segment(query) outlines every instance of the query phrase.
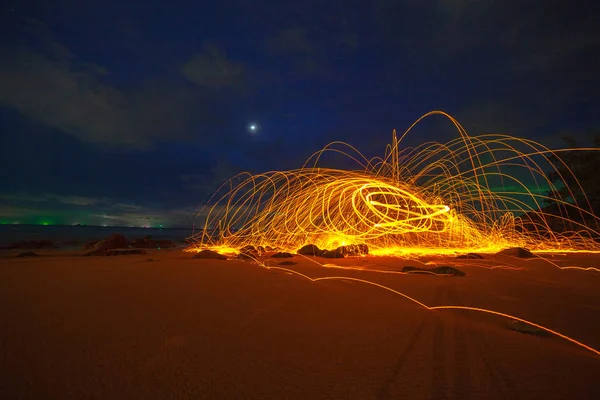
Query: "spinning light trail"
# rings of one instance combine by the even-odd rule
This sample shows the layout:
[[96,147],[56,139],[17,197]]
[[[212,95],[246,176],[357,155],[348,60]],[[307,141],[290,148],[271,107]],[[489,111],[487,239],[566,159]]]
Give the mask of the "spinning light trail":
[[[553,151],[536,142],[505,135],[486,135],[471,137],[453,117],[441,111],[433,111],[420,118],[397,139],[395,132],[383,158],[368,159],[352,146],[342,142],[333,142],[311,156],[301,168],[288,171],[274,171],[255,175],[244,173],[232,178],[217,191],[206,208],[205,228],[193,237],[194,243],[187,251],[210,249],[225,253],[237,253],[246,245],[292,252],[307,244],[313,244],[329,250],[344,245],[367,244],[372,255],[404,255],[453,254],[473,252],[490,253],[509,247],[526,247],[533,251],[557,253],[600,251],[600,220],[592,213],[589,201],[577,202],[574,193],[584,192],[568,166],[558,157],[563,150]],[[359,282],[392,292],[428,310],[460,310],[489,314],[511,319],[550,333],[598,355],[599,350],[537,323],[505,313],[488,309],[459,305],[429,306],[403,293],[373,281],[347,276],[330,276],[312,278],[292,269],[266,265],[261,259],[248,255],[260,266],[300,276],[313,282],[338,280]],[[414,148],[400,148],[401,142],[421,120],[435,114],[446,116],[458,130],[459,137],[444,144],[429,141]],[[345,170],[321,167],[322,160],[331,153],[345,156],[357,165],[355,169]],[[597,271],[597,268],[563,267],[546,259],[557,268]],[[547,178],[549,172],[556,172],[563,182],[555,183]],[[573,203],[561,199],[557,192],[565,188]],[[521,269],[503,265],[491,265],[490,268]],[[554,200],[554,208],[544,207],[549,200]],[[404,274],[400,272],[369,270],[373,272]],[[575,182],[576,187],[570,187],[564,182]],[[559,171],[566,171],[570,176],[562,176]],[[341,269],[362,269],[335,266]]]
[[[326,276],[317,278],[313,278],[297,271],[293,269],[267,265],[256,258],[254,261],[263,268],[271,270],[279,270],[291,275],[299,276],[312,282],[327,281],[334,281],[338,280],[356,282],[376,287],[392,293],[412,302],[429,311],[442,310],[460,310],[493,315],[505,318],[525,324],[556,336],[584,349],[591,352],[600,357],[600,350],[594,348],[571,337],[532,321],[509,314],[493,310],[477,307],[458,305],[449,305],[429,306],[422,302],[406,294],[385,285],[369,280],[346,276]],[[384,272],[388,273],[391,271],[370,271],[373,272]],[[310,260],[320,265],[316,260]],[[394,272],[392,273],[404,274],[400,272]]]
[[[226,252],[234,252],[247,245],[268,247],[292,252],[309,243],[325,249],[334,249],[341,245],[367,244],[371,254],[452,254],[470,252],[495,252],[503,248],[521,246],[536,251],[598,251],[600,246],[594,239],[600,236],[597,217],[593,215],[588,201],[581,203],[557,200],[552,213],[543,207],[564,184],[555,184],[547,178],[547,172],[554,171],[566,181],[552,161],[560,152],[551,150],[536,142],[504,135],[486,135],[471,137],[453,117],[441,111],[433,111],[420,118],[398,138],[394,132],[392,144],[387,147],[384,157],[369,160],[353,147],[343,142],[333,142],[311,156],[302,168],[288,171],[274,171],[255,175],[244,173],[232,178],[216,192],[209,204],[204,229],[194,236],[194,250],[210,248]],[[458,130],[459,137],[444,144],[429,141],[414,148],[400,148],[401,142],[422,119],[435,114],[446,116]],[[344,155],[357,165],[353,171],[320,167],[323,159],[332,153]],[[584,188],[565,187],[572,196]],[[571,171],[563,162],[561,170]]]

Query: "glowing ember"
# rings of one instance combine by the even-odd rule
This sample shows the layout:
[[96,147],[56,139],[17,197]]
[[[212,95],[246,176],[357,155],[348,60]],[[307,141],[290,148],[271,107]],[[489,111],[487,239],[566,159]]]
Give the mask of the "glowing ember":
[[[561,189],[547,179],[546,172],[555,169],[549,158],[557,154],[538,143],[505,135],[468,136],[460,124],[449,115],[438,110],[422,116],[398,140],[395,133],[384,157],[368,160],[354,148],[342,142],[334,142],[312,156],[300,170],[274,171],[256,175],[240,174],[219,189],[213,198],[214,202],[208,213],[203,231],[193,237],[196,243],[192,250],[211,248],[232,253],[246,245],[269,247],[292,252],[309,243],[328,249],[351,244],[367,244],[373,254],[446,254],[476,252],[495,252],[503,248],[521,246],[536,251],[559,251],[600,250],[600,245],[592,239],[598,236],[598,218],[592,215],[587,204],[572,204],[559,200],[555,212],[542,211],[550,194]],[[445,115],[456,127],[461,137],[444,144],[431,142],[412,148],[400,149],[400,142],[419,121],[432,114]],[[332,152],[344,154],[356,163],[357,170],[343,170],[318,167],[322,157]],[[585,226],[580,220],[594,220],[595,227]],[[563,226],[559,234],[550,227],[557,223]]]

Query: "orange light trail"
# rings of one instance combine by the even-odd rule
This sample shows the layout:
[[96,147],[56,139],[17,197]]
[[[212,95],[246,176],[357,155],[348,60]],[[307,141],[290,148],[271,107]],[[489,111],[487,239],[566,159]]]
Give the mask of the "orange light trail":
[[[282,271],[289,275],[294,275],[299,276],[311,282],[328,281],[338,280],[343,281],[352,281],[376,287],[400,296],[420,306],[429,311],[442,310],[463,310],[489,314],[503,317],[527,324],[561,338],[569,342],[600,356],[600,350],[594,348],[571,337],[532,321],[509,314],[482,308],[469,306],[451,305],[429,306],[406,294],[384,285],[369,280],[346,276],[329,276],[314,278],[292,269],[283,267],[271,266],[267,265],[259,259],[250,255],[247,257],[264,269]],[[336,268],[352,270],[360,270],[364,271],[364,269],[355,267],[343,267],[332,265],[324,265],[309,257],[301,256],[306,259],[320,266],[328,268]],[[410,274],[404,272],[368,269],[367,272],[394,274],[403,275]]]
[[[346,245],[367,244],[370,254],[414,257],[426,255],[453,255],[469,253],[495,253],[507,247],[525,247],[557,268],[600,272],[596,267],[559,266],[543,254],[600,253],[600,219],[594,215],[588,199],[568,201],[558,195],[560,190],[567,192],[567,198],[576,199],[575,192],[585,193],[569,167],[559,157],[560,153],[571,149],[551,150],[537,142],[501,134],[470,136],[457,120],[443,111],[432,111],[419,118],[398,139],[395,131],[383,157],[368,159],[355,148],[343,142],[332,142],[312,155],[300,169],[255,174],[241,173],[223,184],[200,213],[207,215],[203,230],[192,237],[194,243],[187,251],[213,250],[227,254],[237,254],[245,245],[295,253],[302,245],[313,244],[324,250]],[[300,276],[312,282],[338,280],[353,281],[377,287],[400,296],[428,310],[463,310],[490,314],[519,321],[550,333],[598,355],[600,351],[561,333],[531,321],[498,311],[459,305],[429,306],[399,291],[373,281],[345,276],[311,277],[291,269],[266,265],[257,255],[247,254],[248,258],[265,268]],[[442,115],[452,123],[459,135],[448,143],[427,142],[415,147],[401,148],[402,141],[419,122],[433,115]],[[330,154],[345,157],[357,166],[352,171],[322,167],[323,161]],[[490,268],[523,269],[505,262],[489,266],[486,259],[478,265]],[[358,270],[367,268],[324,265],[309,259],[322,267]],[[405,274],[401,272],[367,269],[372,272]],[[562,180],[557,183],[548,178],[550,172]],[[543,208],[549,200],[554,200],[555,208]],[[575,187],[570,187],[564,182],[575,182]]]
[[[441,111],[433,111],[420,118],[397,139],[395,132],[383,158],[368,159],[355,148],[343,142],[333,142],[311,156],[301,168],[287,171],[274,171],[258,174],[243,173],[231,179],[217,191],[202,213],[206,213],[204,229],[193,237],[194,245],[188,250],[197,251],[207,248],[233,254],[246,245],[269,247],[282,251],[294,252],[305,244],[316,244],[319,248],[334,249],[341,245],[366,244],[373,255],[452,255],[471,252],[492,253],[508,247],[525,247],[535,252],[600,251],[600,243],[593,239],[600,237],[600,221],[592,212],[588,201],[572,202],[558,200],[554,212],[542,207],[562,186],[547,179],[547,171],[560,173],[552,161],[562,150],[553,151],[533,141],[500,134],[469,136],[455,118]],[[430,115],[442,115],[450,120],[459,133],[457,138],[445,143],[428,142],[414,148],[400,148],[401,142],[418,123]],[[357,165],[355,170],[345,170],[321,167],[323,159],[331,153],[344,156]],[[572,195],[575,189],[583,192],[582,188],[564,187]],[[561,171],[571,171],[565,163]]]
[[279,267],[271,267],[259,262],[263,268],[270,269],[281,270],[289,274],[300,276],[312,282],[336,280],[351,281],[362,283],[382,289],[391,292],[404,298],[430,311],[441,310],[464,310],[490,314],[507,318],[527,324],[559,337],[600,356],[600,351],[575,339],[556,331],[526,319],[509,314],[487,309],[475,307],[455,305],[429,306],[408,295],[384,285],[371,281],[363,279],[345,276],[329,276],[317,278],[312,278],[306,275],[291,269]]

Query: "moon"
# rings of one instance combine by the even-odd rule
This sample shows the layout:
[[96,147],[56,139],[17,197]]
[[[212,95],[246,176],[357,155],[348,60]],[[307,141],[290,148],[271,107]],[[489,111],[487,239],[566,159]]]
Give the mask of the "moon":
[[259,129],[259,127],[257,123],[256,123],[253,122],[248,125],[248,132],[253,136],[257,134]]

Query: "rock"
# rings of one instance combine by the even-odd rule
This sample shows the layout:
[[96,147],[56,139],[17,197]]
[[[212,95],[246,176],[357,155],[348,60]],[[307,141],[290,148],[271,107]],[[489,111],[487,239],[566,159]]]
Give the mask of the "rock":
[[442,266],[434,267],[429,269],[416,267],[412,266],[406,266],[402,268],[401,272],[406,273],[427,274],[444,275],[461,276],[465,276],[465,273],[453,267],[447,266]]
[[401,271],[401,272],[406,273],[412,273],[425,274],[429,273],[429,271],[425,269],[412,266],[404,266]]
[[28,251],[28,252],[19,253],[16,257],[24,258],[25,257],[37,257],[40,255],[32,251]]
[[107,250],[121,248],[129,248],[129,243],[125,237],[120,234],[116,233],[112,234],[105,239],[97,242],[91,247],[96,250],[102,249]]
[[176,247],[176,244],[169,240],[153,240],[150,235],[142,239],[136,239],[131,243],[131,247],[140,248],[154,248],[158,249]]
[[210,259],[227,260],[227,257],[223,255],[211,250],[205,249],[206,250],[202,250],[194,255],[192,258],[195,259]]
[[86,250],[94,248],[95,246],[99,241],[89,241],[84,245],[84,249]]
[[466,253],[468,254],[460,255],[456,256],[456,258],[461,259],[484,259],[484,257],[476,253]]
[[284,265],[282,266],[291,265],[296,265],[297,263],[293,261],[283,261],[277,264],[280,265]]
[[244,252],[240,253],[235,257],[241,260],[248,261],[255,261],[259,257],[258,253],[242,253]]
[[255,247],[251,245],[248,245],[243,247],[239,250],[240,252],[237,257],[237,258],[248,261],[249,260],[254,260],[258,258],[259,256],[259,251]]
[[117,233],[114,233],[107,237],[103,242],[103,243],[102,247],[108,250],[112,249],[125,248],[129,247],[129,243],[126,238],[122,235]]
[[258,253],[258,249],[251,245],[247,245],[239,249],[240,253],[244,253],[249,254],[254,253]]
[[326,250],[322,252],[320,256],[326,258],[344,258],[344,254],[338,249],[334,250]]
[[85,247],[87,249],[91,249],[93,250],[85,255],[89,256],[103,256],[108,255],[108,250],[119,249],[125,249],[129,248],[129,243],[125,237],[120,234],[116,233],[112,234],[105,239],[100,241],[87,243]]
[[342,252],[343,256],[356,256],[367,255],[369,254],[369,250],[367,245],[365,244],[356,244],[358,245],[353,245],[341,246],[336,249],[336,251]]
[[297,249],[297,254],[309,256],[319,256],[325,251],[320,249],[315,245],[313,244],[307,244],[299,249],[298,251]]
[[515,257],[520,258],[530,258],[537,257],[532,253],[528,249],[520,247],[512,247],[514,248],[510,248],[504,249],[496,253],[496,255],[502,255]]
[[509,324],[509,329],[514,330],[521,333],[531,334],[540,336],[544,336],[549,333],[539,328],[527,323],[520,321],[516,320],[512,320]]
[[461,276],[465,276],[465,273],[453,267],[449,266],[440,266],[429,269],[429,271],[439,275],[444,275]]
[[275,258],[291,258],[294,256],[290,253],[286,252],[279,252],[274,254],[270,257]]
[[106,250],[106,255],[109,256],[123,255],[138,254],[147,254],[147,251],[143,249],[112,249],[110,250]]

